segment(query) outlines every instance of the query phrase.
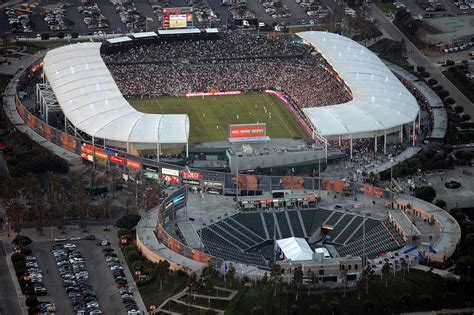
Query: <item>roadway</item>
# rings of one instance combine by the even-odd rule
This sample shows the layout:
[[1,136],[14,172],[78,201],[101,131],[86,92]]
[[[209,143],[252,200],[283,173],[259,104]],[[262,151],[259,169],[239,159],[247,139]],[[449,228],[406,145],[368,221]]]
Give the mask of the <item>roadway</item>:
[[409,60],[417,66],[422,66],[431,74],[431,78],[437,79],[437,82],[450,92],[449,96],[455,100],[456,104],[464,107],[464,112],[469,114],[474,118],[474,108],[473,103],[456,88],[439,70],[439,68],[430,61],[407,37],[393,24],[387,18],[374,4],[370,4],[369,8],[372,16],[377,23],[382,27],[387,35],[394,40],[398,41],[405,40],[408,53]]
[[0,315],[15,314],[23,314],[19,302],[16,289],[15,288],[7,262],[8,257],[6,251],[3,241],[0,241],[0,293]]

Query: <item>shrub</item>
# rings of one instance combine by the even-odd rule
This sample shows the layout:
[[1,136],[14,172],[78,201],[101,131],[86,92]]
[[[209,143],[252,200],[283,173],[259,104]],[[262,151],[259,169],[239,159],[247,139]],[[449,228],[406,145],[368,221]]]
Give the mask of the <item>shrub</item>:
[[132,262],[140,260],[140,254],[137,252],[131,252],[129,253],[125,256],[127,260],[127,261]]
[[447,204],[444,200],[439,199],[435,201],[435,205],[439,207],[444,209],[445,208]]
[[429,186],[422,186],[415,189],[415,196],[420,199],[424,200],[428,202],[432,202],[436,196],[436,191],[433,187]]
[[449,97],[444,100],[445,105],[451,105],[455,104],[455,100],[453,98],[449,98]]
[[14,262],[13,265],[15,270],[19,270],[24,269],[26,268],[25,261],[16,261],[18,262]]
[[419,73],[420,71],[420,73],[425,71],[425,67],[421,66],[417,66],[417,68],[416,68]]
[[49,33],[43,32],[45,33],[41,33],[41,40],[49,40],[50,36]]
[[453,151],[453,147],[450,145],[444,145],[443,147],[443,151],[447,154],[449,154]]
[[129,235],[133,232],[132,231],[128,229],[124,229],[122,228],[118,230],[117,233],[118,238],[121,238],[122,236]]
[[252,315],[263,315],[265,314],[264,309],[263,307],[259,305],[260,306],[256,306],[252,307],[251,312]]
[[116,221],[116,226],[123,229],[127,229],[132,230],[137,224],[140,220],[141,216],[137,214],[128,214],[130,215],[126,215],[120,218]]
[[423,78],[427,78],[430,77],[430,73],[425,71],[424,71],[420,73]]
[[452,66],[456,63],[452,60],[447,60],[446,63],[446,65],[451,66]]
[[464,110],[463,106],[458,105],[456,106],[455,107],[455,112],[459,114],[463,112]]
[[71,38],[76,39],[79,37],[79,33],[77,32],[72,32],[71,34]]
[[471,118],[469,114],[463,114],[461,117],[462,121],[469,121]]
[[447,97],[449,94],[450,93],[446,90],[441,90],[437,92],[438,96],[443,99]]
[[29,237],[21,235],[17,235],[13,241],[12,240],[13,245],[23,247],[21,246],[26,246],[32,243],[32,241]]
[[57,36],[59,39],[63,39],[65,36],[64,32],[58,32]]
[[12,253],[11,260],[13,264],[14,262],[14,264],[21,261],[21,262],[25,262],[26,258],[26,256],[20,253],[14,253],[13,255]]
[[30,296],[28,297],[27,297],[25,302],[28,307],[31,308],[37,307],[39,303],[37,297],[35,296]]
[[437,84],[438,83],[436,79],[431,78],[427,81],[428,85],[433,86]]
[[435,91],[440,91],[444,88],[440,85],[436,85],[431,88]]

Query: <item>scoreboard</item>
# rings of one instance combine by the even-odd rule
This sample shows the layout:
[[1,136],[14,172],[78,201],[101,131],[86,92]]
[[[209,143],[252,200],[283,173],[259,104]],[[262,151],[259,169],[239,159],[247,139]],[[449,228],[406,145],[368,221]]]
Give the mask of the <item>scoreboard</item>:
[[163,9],[163,29],[178,29],[193,28],[193,18],[192,9],[189,7],[178,7],[174,8],[167,8]]

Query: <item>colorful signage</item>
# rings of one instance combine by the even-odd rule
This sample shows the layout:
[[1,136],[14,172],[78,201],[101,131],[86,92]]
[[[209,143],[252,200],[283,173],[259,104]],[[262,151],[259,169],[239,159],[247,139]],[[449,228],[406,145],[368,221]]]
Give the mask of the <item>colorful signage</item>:
[[179,178],[174,176],[166,175],[162,175],[161,177],[161,181],[162,180],[166,182],[175,183],[179,183]]
[[192,9],[188,7],[183,7],[181,8],[167,8],[163,9],[163,29],[176,29],[193,28],[193,18]]
[[112,156],[111,154],[110,159],[111,162],[119,164],[124,165],[124,161],[125,161],[124,159],[113,155]]
[[201,174],[196,172],[186,171],[182,171],[181,173],[181,177],[184,179],[188,179],[199,180],[201,179]]
[[194,97],[199,96],[203,97],[204,96],[215,96],[234,95],[239,95],[243,93],[240,91],[228,91],[226,92],[194,92],[185,94],[185,96],[190,97]]
[[161,169],[161,173],[164,175],[168,175],[172,176],[179,177],[179,171],[175,169],[164,168],[164,167]]
[[262,123],[258,124],[248,124],[230,125],[229,128],[229,137],[232,138],[251,138],[266,137],[266,124]]
[[137,169],[141,169],[141,163],[135,161],[129,160],[127,160],[126,164],[129,168],[130,167]]

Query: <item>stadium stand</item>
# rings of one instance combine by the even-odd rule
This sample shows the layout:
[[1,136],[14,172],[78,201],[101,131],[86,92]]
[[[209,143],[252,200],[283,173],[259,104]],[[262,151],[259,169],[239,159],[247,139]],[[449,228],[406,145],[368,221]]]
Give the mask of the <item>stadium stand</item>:
[[301,238],[305,238],[305,235],[303,231],[303,227],[301,225],[300,219],[297,211],[289,211],[285,212],[287,213],[291,226],[293,230],[293,236],[296,237]]
[[231,217],[230,220],[235,222],[242,227],[243,227],[255,234],[262,239],[267,239],[260,215],[259,213],[240,213]]
[[[332,231],[333,233],[332,242],[342,244],[344,244],[345,240],[353,233],[363,220],[363,218],[359,216],[352,216],[350,223],[340,227],[342,228],[337,234]],[[339,224],[337,228],[339,228],[340,224]]]
[[285,212],[274,212],[274,217],[276,217],[276,221],[278,226],[281,233],[281,238],[287,238],[293,236],[289,226],[288,221],[286,217]]
[[320,228],[322,224],[329,216],[332,212],[328,210],[320,209],[316,210],[300,210],[301,216],[303,220],[306,232],[307,232],[308,237],[318,228]]
[[334,242],[334,240],[339,234],[348,224],[354,217],[353,215],[349,214],[343,214],[342,216],[336,223],[333,230],[329,232],[328,237],[328,241],[333,242]]
[[[381,221],[374,227],[368,231],[366,231],[365,240],[365,252],[368,257],[372,258],[381,253],[393,250],[401,247],[405,243],[396,241],[396,236],[386,226],[390,224],[385,220],[387,222]],[[345,256],[349,255],[356,256],[362,256],[364,252],[364,238],[362,234],[356,239],[342,246],[334,246],[340,256]]]

